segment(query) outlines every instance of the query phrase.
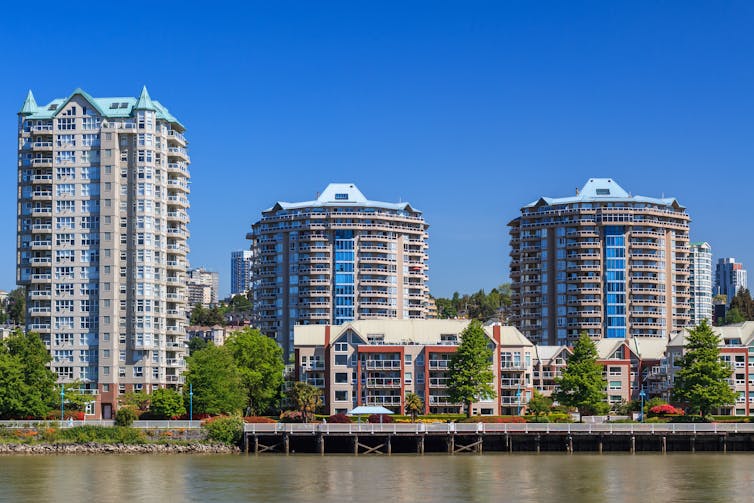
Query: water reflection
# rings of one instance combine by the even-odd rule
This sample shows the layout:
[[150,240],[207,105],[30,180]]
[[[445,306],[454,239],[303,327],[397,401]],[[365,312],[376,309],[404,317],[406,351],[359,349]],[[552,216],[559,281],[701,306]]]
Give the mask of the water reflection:
[[275,501],[292,502],[320,500],[324,502],[383,501],[398,503],[418,501],[439,502],[473,501],[498,502],[546,501],[550,503],[660,501],[686,502],[697,501],[750,501],[754,482],[748,454],[595,455],[591,454],[488,454],[481,456],[413,455],[379,456],[237,456],[0,456],[0,501],[72,501],[79,500],[159,502],[186,501]]

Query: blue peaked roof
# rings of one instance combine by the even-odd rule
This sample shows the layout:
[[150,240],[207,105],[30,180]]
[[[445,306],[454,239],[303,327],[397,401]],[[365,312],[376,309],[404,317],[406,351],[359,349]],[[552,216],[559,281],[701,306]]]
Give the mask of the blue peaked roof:
[[674,198],[656,198],[641,196],[633,196],[622,188],[619,184],[612,179],[608,178],[591,178],[575,196],[557,198],[543,197],[523,207],[528,208],[542,205],[553,206],[584,202],[617,202],[644,203],[662,206],[673,206],[680,209],[684,207]]
[[289,202],[278,201],[274,206],[266,211],[298,209],[317,207],[353,207],[376,208],[394,210],[398,211],[402,210],[415,212],[419,213],[419,211],[411,207],[409,203],[404,202],[398,203],[391,203],[368,200],[358,188],[352,183],[331,183],[325,189],[317,198],[316,200],[291,203]]
[[134,110],[143,109],[156,111],[156,118],[184,127],[168,110],[157,101],[151,99],[144,86],[139,97],[120,97],[96,98],[79,88],[75,89],[68,97],[55,99],[45,105],[37,105],[30,90],[19,114],[24,115],[26,119],[37,120],[48,120],[54,118],[67,102],[77,95],[82,97],[104,118],[125,118],[132,117]]

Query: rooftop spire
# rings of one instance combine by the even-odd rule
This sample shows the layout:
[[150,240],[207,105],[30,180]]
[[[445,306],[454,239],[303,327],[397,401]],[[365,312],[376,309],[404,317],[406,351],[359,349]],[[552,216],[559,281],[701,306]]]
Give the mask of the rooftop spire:
[[21,109],[18,113],[24,115],[29,115],[35,113],[37,110],[37,105],[35,99],[31,90],[29,90],[27,96]]
[[157,110],[153,103],[148,93],[146,86],[143,86],[141,93],[136,104],[133,108],[135,110]]

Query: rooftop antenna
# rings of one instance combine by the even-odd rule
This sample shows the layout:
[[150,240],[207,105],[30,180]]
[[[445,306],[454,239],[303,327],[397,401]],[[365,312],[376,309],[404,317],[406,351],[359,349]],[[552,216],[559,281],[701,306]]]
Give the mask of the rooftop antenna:
[[315,197],[315,199],[318,199],[320,197],[320,193],[321,192],[317,191]]
[[577,188],[576,186],[575,192],[576,196],[578,196],[580,191],[579,190],[578,186]]

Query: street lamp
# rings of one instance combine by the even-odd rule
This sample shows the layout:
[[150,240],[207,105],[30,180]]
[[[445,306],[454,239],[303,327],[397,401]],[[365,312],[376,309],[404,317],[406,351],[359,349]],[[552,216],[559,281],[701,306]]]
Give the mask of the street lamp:
[[190,400],[190,408],[189,421],[190,426],[192,426],[193,416],[193,385],[194,384],[190,383],[190,390],[189,394]]
[[639,396],[641,400],[640,420],[643,424],[644,420],[644,401],[646,397],[646,393],[645,393],[644,389],[641,389]]
[[60,398],[61,396],[61,427],[62,427],[64,419],[64,407],[65,389],[63,385],[61,385]]

